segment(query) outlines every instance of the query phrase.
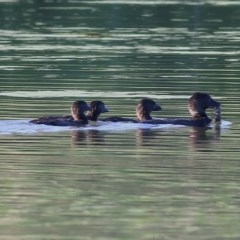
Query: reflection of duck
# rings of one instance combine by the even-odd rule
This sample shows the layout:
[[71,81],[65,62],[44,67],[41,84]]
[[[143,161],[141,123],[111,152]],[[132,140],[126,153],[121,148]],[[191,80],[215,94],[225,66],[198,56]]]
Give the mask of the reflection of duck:
[[99,119],[102,121],[111,122],[132,122],[136,123],[145,121],[152,120],[151,113],[153,111],[157,111],[161,110],[161,108],[156,102],[149,98],[143,98],[138,104],[136,108],[136,111],[137,119],[128,118],[115,116],[109,117],[103,119]]
[[137,146],[143,147],[144,146],[153,146],[154,141],[159,142],[159,138],[160,134],[161,131],[156,130],[158,129],[150,128],[140,128],[136,130],[136,142]]
[[82,126],[87,124],[88,122],[88,120],[84,113],[92,108],[84,101],[80,100],[74,102],[71,107],[71,116],[46,116],[31,120],[30,123],[38,124],[42,124],[56,126]]
[[90,129],[86,131],[76,130],[75,130],[71,133],[72,137],[72,143],[76,146],[90,145],[90,146],[93,145],[100,146],[104,144],[104,132],[93,129]]
[[215,149],[213,148],[212,148],[212,144],[215,144],[220,139],[221,135],[221,129],[219,128],[215,128],[214,131],[208,132],[209,128],[204,128],[192,128],[190,134],[190,145],[192,149],[197,149],[197,150],[206,152],[208,148],[209,149]]

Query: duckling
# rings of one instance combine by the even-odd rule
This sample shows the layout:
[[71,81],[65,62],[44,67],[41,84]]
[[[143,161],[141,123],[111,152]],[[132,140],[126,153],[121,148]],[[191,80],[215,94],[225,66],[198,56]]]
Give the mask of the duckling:
[[130,122],[137,123],[147,121],[152,119],[151,115],[150,115],[152,111],[157,111],[161,110],[161,107],[153,100],[149,98],[144,98],[140,100],[136,108],[136,111],[137,119],[121,117],[117,116],[113,116],[102,119],[100,119],[101,121],[108,122]]
[[182,118],[171,118],[155,119],[150,122],[153,124],[167,124],[180,125],[196,127],[205,127],[209,125],[212,121],[207,115],[205,111],[209,108],[214,108],[215,110],[214,122],[220,122],[221,118],[221,104],[212,98],[209,94],[201,92],[196,92],[189,98],[188,103],[188,109],[191,116],[192,117],[188,119]]
[[73,102],[73,103],[71,107],[71,115],[65,116],[45,116],[35,119],[31,120],[30,123],[38,124],[42,124],[56,126],[83,126],[87,124],[88,124],[88,120],[85,114],[84,113],[89,110],[91,110],[91,106],[88,105],[85,101],[81,100]]
[[207,118],[207,114],[206,114],[205,110],[209,108],[214,108],[215,110],[215,114],[214,119],[217,123],[218,122],[221,120],[221,104],[212,98],[209,94],[201,92],[195,92],[190,98],[188,102],[188,108],[189,112],[193,119],[196,119]]

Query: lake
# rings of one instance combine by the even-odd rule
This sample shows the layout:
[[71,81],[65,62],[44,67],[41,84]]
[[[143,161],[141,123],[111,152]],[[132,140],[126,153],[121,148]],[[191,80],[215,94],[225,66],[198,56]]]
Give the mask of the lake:
[[[240,1],[206,0],[201,1],[123,0],[80,1],[66,0],[43,0],[39,1],[1,0],[0,5],[0,132],[0,179],[1,239],[67,239],[121,239],[162,240],[183,239],[188,240],[239,239],[240,203],[240,168],[239,153],[240,115],[238,106],[240,85],[240,26]],[[135,118],[135,108],[139,100],[144,97],[152,98],[162,107],[162,111],[153,113],[153,117],[188,117],[187,101],[194,91],[207,92],[222,105],[222,128],[196,129],[180,126],[110,123],[82,128],[46,126],[29,124],[29,120],[46,115],[69,114],[72,101],[83,99],[88,103],[93,100],[103,100],[110,112],[104,113],[104,117],[116,115]]]

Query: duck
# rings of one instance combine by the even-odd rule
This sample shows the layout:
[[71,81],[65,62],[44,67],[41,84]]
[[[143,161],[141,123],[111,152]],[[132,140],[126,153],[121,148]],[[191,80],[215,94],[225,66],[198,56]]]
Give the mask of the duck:
[[159,105],[153,100],[149,98],[142,98],[138,103],[136,109],[136,113],[137,119],[121,117],[117,116],[113,116],[105,118],[100,119],[100,121],[109,122],[128,122],[137,123],[141,122],[150,121],[152,120],[151,112],[153,111],[157,111],[162,110],[161,106]]
[[158,111],[162,110],[162,107],[153,100],[149,98],[144,98],[142,99],[141,99],[136,108],[136,114],[138,121],[142,122],[152,120],[152,116],[150,115],[152,111]]
[[205,111],[209,108],[215,109],[214,116],[214,121],[216,122],[220,122],[221,120],[221,103],[213,99],[208,93],[200,92],[196,92],[189,98],[188,103],[188,109],[190,114],[193,119],[197,119],[208,118],[208,117]]
[[[47,116],[36,119],[29,121],[32,123],[39,124],[43,124],[57,126],[78,126],[85,125],[89,123],[89,121],[97,121],[100,114],[103,113],[110,111],[108,109],[102,101],[96,100],[91,102],[89,106],[87,103],[81,100],[80,101],[76,101],[72,104],[71,109],[71,115],[61,116]],[[85,114],[83,113],[88,112]]]
[[[211,97],[208,93],[200,92],[194,92],[188,101],[188,110],[190,114],[191,118],[171,118],[155,119],[151,121],[148,121],[148,123],[155,124],[168,124],[179,125],[197,127],[207,127],[214,120],[215,123],[220,123],[221,119],[221,103],[218,102]],[[214,116],[213,120],[208,117],[205,110],[209,108],[211,108],[215,109]]]
[[56,126],[83,126],[88,124],[88,119],[84,112],[86,112],[91,110],[91,106],[89,106],[86,102],[82,100],[74,101],[71,107],[71,115],[63,116],[45,116],[35,119],[31,120],[30,123],[38,124],[42,124]]

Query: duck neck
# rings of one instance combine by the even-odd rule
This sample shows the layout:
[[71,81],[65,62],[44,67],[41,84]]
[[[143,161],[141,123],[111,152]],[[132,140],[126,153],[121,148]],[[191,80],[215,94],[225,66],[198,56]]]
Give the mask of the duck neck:
[[217,123],[218,122],[221,120],[221,107],[220,106],[216,108],[214,114],[214,119]]
[[99,113],[96,111],[88,111],[87,115],[86,113],[87,119],[88,119],[92,121],[97,121],[98,117],[99,117]]
[[152,120],[152,118],[150,114],[150,112],[143,108],[144,107],[140,105],[138,106],[137,106],[136,110],[136,114],[139,121],[143,121]]
[[87,124],[88,122],[88,120],[84,113],[80,113],[76,114],[73,114],[73,119],[76,121],[78,121],[84,124]]
[[188,104],[188,108],[189,112],[192,117],[192,118],[197,119],[206,118],[207,116],[206,112],[204,111],[206,110],[199,106],[198,105],[196,102],[192,102]]

